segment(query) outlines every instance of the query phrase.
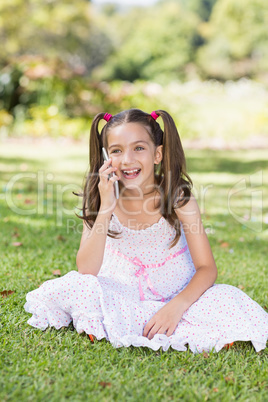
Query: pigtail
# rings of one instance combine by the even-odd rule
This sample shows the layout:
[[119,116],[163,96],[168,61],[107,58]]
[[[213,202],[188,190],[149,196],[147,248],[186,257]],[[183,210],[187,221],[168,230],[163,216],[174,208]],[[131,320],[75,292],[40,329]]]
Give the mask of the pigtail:
[[89,171],[85,180],[83,192],[79,194],[75,193],[74,194],[83,198],[81,212],[78,216],[76,213],[77,218],[83,219],[87,226],[91,229],[96,219],[100,206],[100,197],[98,188],[99,176],[98,171],[103,163],[102,156],[101,157],[102,141],[99,132],[98,128],[99,122],[103,117],[105,113],[99,113],[93,120],[90,132],[89,149]]
[[100,120],[102,120],[104,116],[104,113],[100,113],[96,115],[92,123],[90,132],[89,151],[89,160],[90,168],[86,180],[84,187],[82,213],[82,217],[91,229],[92,228],[98,213],[100,206],[100,197],[98,187],[99,180],[99,176],[98,172],[103,163],[103,160],[101,152],[102,146],[102,142],[98,127]]
[[175,245],[179,239],[181,233],[179,220],[174,210],[187,204],[191,196],[192,181],[186,172],[186,163],[185,156],[179,135],[174,121],[168,113],[162,110],[156,110],[156,114],[162,118],[164,126],[163,145],[163,157],[161,163],[161,180],[160,185],[163,191],[162,198],[162,214],[176,230],[176,235],[172,243],[171,247]]
[[100,121],[103,117],[105,113],[98,113],[93,120],[91,127],[90,133],[89,146],[89,170],[83,186],[83,193],[73,193],[76,195],[83,198],[82,206],[81,211],[79,215],[75,214],[78,218],[83,219],[89,228],[92,228],[98,212],[100,205],[100,198],[98,188],[98,171],[102,165],[101,156],[101,149],[102,145],[98,127]]
[[[99,122],[104,118],[107,122],[106,117],[107,113],[100,113],[96,115],[92,123],[90,132],[89,151],[89,162],[90,168],[84,185],[83,198],[82,212],[81,216],[77,217],[82,218],[90,230],[93,226],[98,214],[100,207],[101,202],[100,197],[98,186],[99,182],[99,170],[103,164],[104,160],[102,154],[102,147],[107,144],[103,144],[103,138],[107,123],[100,133],[99,130]],[[117,237],[119,233],[115,231],[108,230],[108,235],[112,237]]]

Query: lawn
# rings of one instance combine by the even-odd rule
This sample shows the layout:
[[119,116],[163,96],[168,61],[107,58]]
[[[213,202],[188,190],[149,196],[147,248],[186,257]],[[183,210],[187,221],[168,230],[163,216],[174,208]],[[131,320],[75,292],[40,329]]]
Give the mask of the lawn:
[[[1,298],[0,401],[112,401],[167,401],[171,400],[196,401],[266,401],[268,393],[268,348],[256,354],[250,342],[236,342],[231,349],[195,355],[191,352],[178,352],[170,349],[166,352],[134,347],[114,349],[105,339],[92,344],[85,334],[77,334],[71,325],[60,330],[50,329],[43,332],[28,326],[27,321],[30,315],[24,311],[25,295],[47,280],[55,278],[57,273],[63,275],[76,268],[75,259],[81,236],[81,221],[74,215],[81,202],[71,191],[80,191],[88,162],[88,144],[59,141],[41,140],[16,143],[9,140],[0,144],[0,196]],[[186,151],[189,172],[195,184],[194,191],[199,203],[203,218],[219,271],[217,283],[231,284],[240,288],[268,311],[268,278],[267,255],[268,223],[268,171],[267,150],[219,151],[190,149]]]

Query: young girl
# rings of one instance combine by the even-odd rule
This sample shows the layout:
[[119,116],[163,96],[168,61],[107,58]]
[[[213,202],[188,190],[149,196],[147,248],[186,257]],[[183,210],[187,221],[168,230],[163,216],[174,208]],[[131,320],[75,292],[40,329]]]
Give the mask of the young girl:
[[[92,125],[90,139],[90,170],[83,193],[83,218],[84,227],[77,259],[78,272],[72,271],[60,278],[47,281],[39,288],[27,294],[26,311],[34,314],[27,323],[43,330],[50,326],[57,328],[70,325],[71,320],[78,333],[85,332],[99,339],[106,338],[114,347],[127,346],[146,346],[156,350],[162,346],[164,351],[171,347],[180,351],[187,350],[186,344],[194,353],[213,350],[218,351],[234,341],[251,341],[257,352],[265,348],[268,336],[268,314],[254,301],[239,289],[229,285],[214,284],[217,277],[217,270],[207,237],[202,225],[199,208],[191,192],[191,181],[185,170],[185,157],[177,130],[173,120],[167,112],[160,110],[147,114],[135,108],[113,116],[101,113],[96,116]],[[110,160],[103,161],[102,147],[106,148]],[[115,197],[115,181],[119,183],[119,199]],[[107,122],[99,134],[99,123],[103,118]],[[164,130],[158,125],[157,118],[162,118]]]

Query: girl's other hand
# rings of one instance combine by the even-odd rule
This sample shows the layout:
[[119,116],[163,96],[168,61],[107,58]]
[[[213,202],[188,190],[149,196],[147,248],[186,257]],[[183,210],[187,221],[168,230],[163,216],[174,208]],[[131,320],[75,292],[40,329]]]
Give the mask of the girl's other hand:
[[108,211],[112,213],[115,208],[116,204],[115,192],[114,187],[114,182],[120,179],[115,175],[109,178],[109,174],[111,174],[117,170],[117,168],[111,166],[111,158],[109,158],[102,166],[99,170],[99,174],[100,180],[98,187],[100,193],[101,203],[100,209],[103,211],[108,212]]
[[165,334],[169,337],[173,334],[178,324],[182,317],[184,311],[178,304],[177,300],[172,299],[153,316],[144,327],[143,336],[147,337],[151,340],[155,334]]

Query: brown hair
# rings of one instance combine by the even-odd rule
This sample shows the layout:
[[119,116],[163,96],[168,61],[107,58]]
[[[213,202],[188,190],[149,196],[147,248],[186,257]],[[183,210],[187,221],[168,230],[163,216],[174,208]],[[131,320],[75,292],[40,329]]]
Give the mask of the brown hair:
[[[104,162],[102,154],[102,147],[107,148],[107,135],[110,129],[123,124],[130,123],[137,123],[142,125],[146,130],[155,146],[163,145],[163,157],[159,165],[155,165],[155,177],[158,188],[161,192],[161,213],[166,220],[175,228],[176,234],[170,247],[173,247],[178,241],[181,234],[180,227],[180,223],[174,209],[179,208],[185,205],[189,201],[191,194],[192,181],[186,172],[186,163],[184,153],[178,132],[173,119],[166,111],[160,110],[154,111],[163,119],[164,130],[162,130],[158,122],[149,114],[137,109],[130,109],[117,114],[108,121],[99,134],[99,123],[103,118],[106,113],[100,113],[96,115],[91,126],[89,155],[90,169],[84,187],[83,197],[82,218],[90,229],[92,228],[96,219],[100,206],[100,196],[98,188],[99,178],[98,171]],[[119,233],[109,230],[108,235],[115,238]]]

